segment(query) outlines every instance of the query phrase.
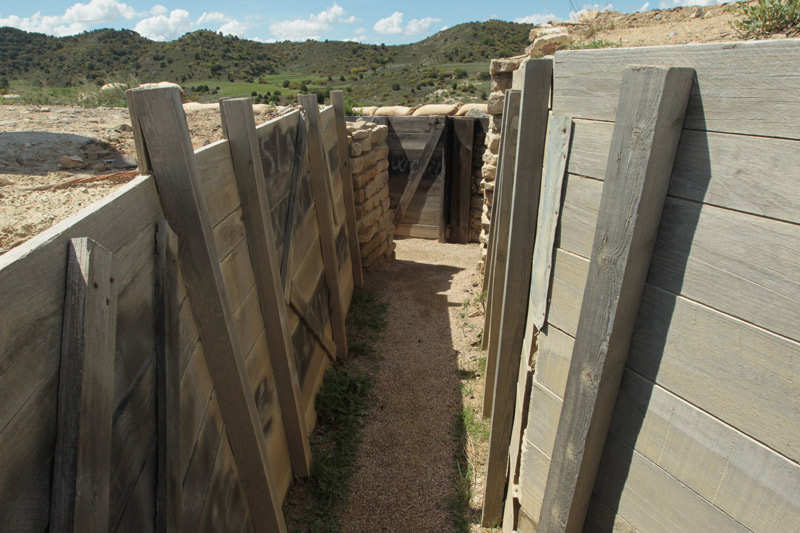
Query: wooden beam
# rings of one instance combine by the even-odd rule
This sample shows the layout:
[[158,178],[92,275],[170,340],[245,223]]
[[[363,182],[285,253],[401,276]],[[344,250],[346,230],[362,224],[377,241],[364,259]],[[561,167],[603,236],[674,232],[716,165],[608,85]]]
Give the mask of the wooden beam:
[[241,205],[248,246],[256,282],[270,357],[275,379],[289,447],[289,453],[295,475],[305,477],[310,475],[311,455],[309,441],[303,422],[299,375],[296,368],[283,289],[281,285],[281,275],[271,218],[252,105],[250,98],[221,99],[220,106],[224,135],[228,138]]
[[537,330],[541,330],[545,321],[548,295],[552,269],[556,228],[560,217],[563,185],[569,151],[572,128],[572,118],[561,115],[555,115],[550,118],[550,125],[545,166],[538,217],[529,295],[529,318]]
[[344,91],[339,90],[330,92],[331,99],[334,109],[343,191],[346,214],[347,229],[350,253],[352,264],[354,285],[360,288],[364,286],[364,281],[358,237],[356,223],[357,225],[352,176],[350,164],[350,155],[346,124]]
[[399,226],[415,194],[421,180],[435,150],[444,129],[444,122],[439,119],[435,119],[429,139],[424,148],[416,165],[411,172],[409,176],[409,180],[404,190],[394,213],[393,223],[395,227]]
[[227,290],[222,274],[205,199],[201,191],[197,166],[178,90],[174,88],[134,89],[127,92],[130,114],[135,117],[145,143],[166,217],[178,236],[180,263],[193,313],[199,329],[206,360],[213,382],[244,492],[247,499],[255,531],[286,531],[280,498],[268,459],[264,437],[244,361],[244,354],[237,332]]
[[63,320],[57,427],[50,519],[50,530],[55,531],[107,531],[109,522],[109,498],[111,459],[115,343],[116,339],[117,287],[115,280],[115,259],[111,252],[85,236],[70,241]]
[[501,132],[503,150],[500,154],[500,160],[496,180],[500,182],[500,190],[495,193],[492,210],[492,243],[491,274],[488,287],[488,304],[484,336],[487,340],[487,361],[483,411],[484,418],[492,415],[497,358],[497,354],[502,307],[504,279],[508,252],[508,240],[512,203],[519,124],[521,94],[520,90],[507,90],[506,94],[505,107]]
[[450,232],[449,241],[464,244],[469,243],[470,215],[470,207],[472,183],[472,156],[475,119],[466,117],[457,117],[452,120],[453,126],[452,147],[451,152],[452,162],[450,200]]
[[694,69],[659,67],[629,67],[624,73],[590,264],[554,448],[541,508],[539,527],[542,531],[582,531],[624,367],[664,203],[692,83]]
[[324,267],[325,278],[330,292],[329,302],[334,343],[337,349],[337,357],[347,358],[347,344],[345,328],[345,317],[340,294],[338,263],[335,244],[333,206],[331,201],[330,184],[319,123],[319,112],[316,95],[298,95],[298,99],[305,112],[309,124],[308,141],[308,152],[312,186],[315,202]]
[[156,360],[158,464],[156,492],[156,529],[160,532],[179,532],[182,527],[182,484],[183,478],[180,467],[180,363],[180,312],[178,250],[177,237],[166,221],[158,222],[156,240],[156,258],[157,262],[156,293],[157,362]]
[[290,300],[289,304],[294,311],[301,322],[323,348],[333,363],[336,358],[336,346],[332,339],[325,336],[325,331],[324,324],[320,323],[319,318],[309,311],[310,305],[297,288],[293,282],[290,291]]
[[[525,327],[532,261],[547,129],[552,72],[552,59],[527,60],[522,67],[523,85],[519,107],[519,124],[513,179],[509,182],[510,202],[504,204],[499,230],[508,236],[506,241],[500,240],[498,250],[498,268],[504,268],[503,275],[495,277],[499,283],[495,301],[500,305],[494,311],[494,316],[500,318],[497,334],[491,427],[482,523],[487,526],[503,518],[503,497],[509,462],[509,448],[515,412],[516,392]],[[493,336],[490,340],[490,351],[493,346]]]

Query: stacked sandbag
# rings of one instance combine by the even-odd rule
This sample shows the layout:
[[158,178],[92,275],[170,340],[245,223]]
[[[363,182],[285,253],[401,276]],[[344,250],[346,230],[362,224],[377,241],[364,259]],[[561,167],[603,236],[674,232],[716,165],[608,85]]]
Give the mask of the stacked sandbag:
[[387,261],[393,260],[395,246],[393,239],[395,229],[392,222],[393,212],[390,208],[388,161],[388,126],[369,123],[361,119],[354,122],[348,122],[347,126],[356,213],[358,236],[363,267],[369,272],[377,269]]
[[506,90],[511,89],[513,78],[513,72],[519,69],[524,56],[502,59],[493,59],[490,64],[490,72],[492,77],[491,88],[492,92],[489,97],[487,111],[491,115],[490,126],[485,136],[485,144],[486,148],[483,154],[483,165],[481,171],[480,190],[483,194],[483,201],[481,219],[481,229],[479,238],[481,245],[482,256],[478,268],[483,272],[487,253],[492,213],[492,205],[499,151],[502,115]]

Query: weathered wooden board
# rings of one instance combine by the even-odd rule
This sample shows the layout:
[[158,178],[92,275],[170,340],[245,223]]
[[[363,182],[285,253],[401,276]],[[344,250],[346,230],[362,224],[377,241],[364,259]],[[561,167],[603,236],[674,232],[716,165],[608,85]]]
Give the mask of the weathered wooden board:
[[665,205],[648,282],[795,340],[800,339],[800,267],[800,226],[687,201],[670,198]]
[[786,67],[800,63],[800,41],[788,40],[667,46],[558,52],[555,58],[553,112],[579,117],[613,121],[617,113],[618,95],[626,65],[664,65],[695,68],[697,72],[686,116],[686,127],[691,129],[799,139],[800,126],[795,119],[800,108],[800,70]]
[[554,257],[551,301],[548,313],[548,323],[574,337],[576,330],[589,268],[589,260],[561,249],[557,249]]
[[475,120],[471,118],[459,117],[452,120],[451,154],[452,160],[451,170],[450,219],[450,241],[460,243],[469,243],[470,216],[470,206],[472,190],[472,156]]
[[227,140],[221,140],[203,147],[195,151],[195,155],[199,178],[200,188],[208,206],[209,220],[213,228],[239,205],[239,201],[229,147]]
[[800,361],[800,344],[726,315],[686,298],[678,296],[648,284],[644,293],[628,361],[631,369],[795,461],[800,460],[800,412],[790,406],[797,395],[797,384],[793,379]]
[[[794,185],[791,174],[784,169],[800,167],[800,144],[795,140],[699,131],[685,129],[681,135],[668,195],[794,223],[800,221],[796,206],[800,201],[800,193]],[[613,123],[583,120],[576,120],[573,142],[568,169],[570,173],[601,179],[605,172],[605,156],[610,144]]]
[[556,396],[563,399],[573,349],[574,339],[552,325],[548,325],[545,329],[539,332],[539,344],[537,354],[535,377],[536,381]]
[[566,179],[560,218],[556,234],[555,244],[564,250],[588,259],[591,254],[594,235],[602,192],[603,182],[577,175],[569,174]]
[[800,466],[748,437],[716,418],[711,416],[631,371],[625,371],[610,431],[622,442],[632,448],[727,514],[753,531],[791,531],[800,521]]
[[519,499],[522,510],[534,523],[538,524],[541,506],[547,478],[550,461],[550,456],[539,449],[529,441],[527,431],[522,443],[520,474]]
[[[750,531],[714,506],[684,484],[623,443],[613,436],[608,436],[593,498],[597,498],[613,509],[617,509],[622,518],[639,531],[669,532],[682,531],[712,531],[743,532]],[[609,531],[614,524],[601,525],[600,531]]]
[[627,354],[661,216],[694,73],[693,69],[661,67],[627,67],[619,96],[620,110],[615,124],[586,288],[582,301],[572,358],[556,438],[556,448],[564,451],[552,457],[542,508],[540,526],[547,530],[576,530],[583,525]]
[[540,205],[536,225],[535,242],[531,272],[530,294],[528,303],[529,311],[533,316],[533,322],[538,329],[542,328],[545,321],[550,281],[552,274],[552,260],[554,252],[555,233],[561,206],[563,184],[572,128],[572,118],[556,115],[552,115],[550,121],[544,171],[539,197]]

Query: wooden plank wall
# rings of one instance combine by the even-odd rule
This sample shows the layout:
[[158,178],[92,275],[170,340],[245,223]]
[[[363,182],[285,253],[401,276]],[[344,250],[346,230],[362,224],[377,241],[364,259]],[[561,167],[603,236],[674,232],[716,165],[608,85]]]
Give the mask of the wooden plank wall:
[[800,151],[800,71],[787,66],[800,64],[800,40],[634,49],[558,52],[555,57],[553,112],[576,117],[554,254],[550,307],[545,325],[538,334],[538,353],[521,456],[519,529],[529,532],[538,522],[545,483],[553,448],[587,273],[622,73],[627,64],[687,66],[697,71],[630,351],[586,523],[588,530],[674,531],[679,530],[792,531],[800,521],[800,414],[797,383],[792,379],[800,352],[800,269],[800,191],[794,178]]
[[[167,349],[177,351],[180,409],[173,409],[179,442],[173,470],[182,483],[178,514],[184,530],[244,531],[252,528],[249,509],[186,287],[179,268],[171,273],[174,303],[164,306],[163,279],[171,263],[156,253],[157,227],[165,218],[153,176],[143,176],[131,182],[107,198],[0,257],[0,289],[5,303],[0,309],[0,446],[4,459],[0,464],[0,522],[23,532],[48,529],[57,422],[59,377],[67,256],[70,239],[88,237],[114,254],[117,297],[109,484],[108,530],[153,531],[157,526],[156,498],[159,474],[173,468],[159,468],[159,431],[156,373],[159,354],[164,355],[164,342],[157,335],[172,332]],[[301,154],[291,217],[287,216],[298,129],[307,127],[297,111],[257,128],[279,258],[283,257],[287,220],[292,221],[288,279],[305,304],[306,323],[301,320],[286,297],[296,362],[304,364],[302,387],[304,425],[309,431],[315,423],[314,398],[330,360],[322,344],[307,329],[312,322],[324,338],[331,339],[330,314],[306,151]],[[267,449],[267,455],[282,499],[293,479],[286,437],[265,335],[264,321],[246,236],[228,141],[221,141],[195,151],[201,191],[206,200],[217,254],[245,357],[246,370]],[[346,234],[338,267],[344,291],[343,304],[349,304],[353,284]],[[341,179],[336,178],[338,163],[329,159],[339,234],[345,221]],[[326,151],[338,153],[338,144],[327,135]],[[321,112],[331,130],[332,110]]]

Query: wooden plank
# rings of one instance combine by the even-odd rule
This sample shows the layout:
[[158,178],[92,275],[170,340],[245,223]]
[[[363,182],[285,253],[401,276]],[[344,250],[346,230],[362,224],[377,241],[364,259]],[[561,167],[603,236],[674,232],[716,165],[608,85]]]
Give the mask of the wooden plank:
[[181,244],[180,261],[209,366],[238,465],[253,518],[256,531],[285,531],[285,526],[270,466],[267,459],[263,435],[259,427],[253,395],[248,386],[243,352],[235,329],[234,319],[211,231],[211,225],[205,200],[200,191],[198,172],[178,92],[174,89],[133,89],[127,93],[130,112],[138,117],[159,187],[160,196],[168,220],[178,236]]
[[538,383],[562,400],[566,386],[573,349],[574,339],[554,326],[549,325],[539,333],[535,378]]
[[472,185],[472,153],[475,119],[464,117],[452,118],[453,132],[451,152],[452,164],[451,176],[450,213],[450,241],[458,243],[469,243],[470,206]]
[[308,329],[312,334],[316,341],[320,343],[333,362],[336,357],[336,347],[333,341],[325,335],[323,330],[324,324],[320,323],[314,313],[309,312],[310,304],[302,295],[293,283],[291,290],[291,295],[290,304],[300,320]]
[[501,135],[503,152],[499,155],[501,161],[498,167],[496,180],[500,182],[500,190],[495,193],[492,209],[491,270],[488,288],[488,304],[484,336],[487,340],[487,348],[486,387],[484,393],[483,416],[489,418],[493,411],[498,345],[500,331],[507,259],[509,228],[511,217],[518,136],[521,95],[520,91],[507,91],[506,94]]
[[356,219],[352,175],[350,164],[349,148],[346,128],[344,95],[343,91],[331,91],[331,100],[336,116],[336,130],[338,142],[339,156],[341,167],[341,175],[346,214],[348,241],[352,263],[353,278],[355,287],[363,287],[364,283],[360,251],[356,226]]
[[557,245],[564,250],[588,259],[591,255],[594,234],[602,195],[603,181],[588,178],[570,173],[566,179],[563,201],[559,223],[556,234]]
[[521,509],[534,523],[538,524],[541,506],[548,474],[550,458],[547,454],[540,450],[528,440],[526,431],[526,436],[523,440],[521,455],[520,480],[519,491]]
[[180,396],[180,309],[177,237],[165,221],[161,221],[157,229],[156,252],[157,258],[156,299],[157,361],[156,359],[158,447],[156,498],[156,529],[161,532],[172,532],[181,530],[182,515],[182,473],[180,469]]
[[210,222],[212,227],[216,227],[222,220],[238,207],[239,203],[230,153],[227,140],[222,140],[198,149],[195,154],[199,174],[200,186],[203,195],[207,200]]
[[633,64],[657,64],[695,68],[696,74],[686,115],[686,127],[690,129],[800,139],[800,127],[795,119],[800,108],[800,72],[796,68],[786,73],[786,65],[796,65],[800,60],[800,41],[775,41],[700,44],[635,48],[574,51],[563,51],[556,54],[554,76],[554,111],[576,117],[613,120],[617,112],[617,98],[625,66]]
[[653,267],[648,277],[649,282],[794,340],[800,340],[800,268],[800,225],[790,224],[678,199],[669,198],[665,204],[653,258]]
[[529,311],[533,316],[533,322],[537,329],[541,330],[545,322],[554,251],[555,234],[560,212],[564,177],[572,129],[572,121],[570,117],[552,115],[550,121],[547,149],[545,160],[544,177],[541,184],[541,188],[532,268],[529,298]]
[[548,317],[548,323],[573,337],[576,334],[580,312],[586,286],[590,262],[585,258],[558,248],[554,257],[552,287],[552,295]]
[[325,276],[330,292],[329,302],[333,329],[333,338],[337,348],[337,357],[347,357],[347,345],[343,310],[341,304],[340,288],[339,283],[334,234],[335,225],[330,200],[331,196],[329,191],[330,183],[324,163],[325,159],[319,123],[319,112],[315,95],[299,95],[298,98],[309,123],[308,144],[312,186],[313,187],[324,267]]
[[[800,201],[800,194],[786,169],[800,167],[800,145],[794,140],[687,130],[683,130],[679,144],[668,195],[794,223],[800,222],[796,206]],[[605,167],[603,155],[607,153],[613,128],[613,123],[582,120],[575,120],[574,147],[570,155],[569,172],[599,179],[603,178]],[[763,176],[772,176],[767,181]]]
[[254,269],[259,299],[272,367],[275,374],[293,469],[296,475],[306,478],[310,473],[311,454],[308,437],[303,428],[300,401],[300,384],[294,361],[281,281],[281,273],[274,241],[264,174],[259,155],[259,145],[250,98],[224,99],[220,104],[224,132],[229,141],[247,236],[251,260]]
[[666,389],[796,462],[800,460],[800,410],[788,407],[787,398],[797,397],[797,385],[793,378],[800,363],[800,344],[714,310],[706,306],[648,284],[645,289],[627,363],[629,368]]
[[433,239],[438,239],[439,233],[439,227],[430,225],[420,224],[402,224],[395,229],[394,236],[403,236]]
[[51,528],[58,530],[105,531],[109,522],[109,484],[111,465],[114,357],[117,307],[117,290],[114,254],[89,238],[72,239],[69,254],[63,328],[58,403],[58,413],[50,519]]
[[540,450],[549,456],[553,455],[556,432],[562,409],[562,400],[537,382],[534,381],[530,402],[529,415],[527,423],[526,438]]
[[[746,532],[750,531],[693,491],[679,480],[670,475],[637,452],[629,448],[613,436],[609,436],[604,449],[601,468],[597,478],[598,482],[593,498],[598,499],[612,509],[616,510],[622,518],[638,531],[668,532],[683,531],[707,531]],[[610,531],[614,523],[600,525],[599,531]],[[543,528],[543,520],[538,526]]]
[[564,401],[556,438],[555,449],[564,451],[553,456],[542,506],[540,525],[545,531],[576,531],[582,529],[625,362],[665,198],[693,76],[692,69],[660,67],[631,67],[626,69],[608,165],[586,289],[584,294]]
[[434,151],[438,144],[444,128],[444,122],[437,120],[434,124],[432,132],[424,149],[418,160],[413,163],[412,168],[408,178],[408,182],[397,206],[395,210],[393,221],[395,226],[399,226],[403,219],[407,209],[413,199],[423,175],[425,173]]
[[[486,490],[483,507],[482,524],[487,526],[502,517],[503,488],[509,460],[508,455],[516,402],[516,391],[525,326],[534,242],[536,238],[536,225],[547,131],[552,61],[547,59],[525,61],[524,78],[519,107],[516,159],[513,169],[513,179],[509,180],[510,202],[504,202],[500,220],[500,231],[507,234],[507,240],[499,242],[496,267],[504,269],[502,278],[497,275],[495,288],[502,297],[496,300],[501,307],[494,309],[494,316],[500,318],[497,338],[491,430],[486,472]],[[490,337],[490,352],[494,338]]]
[[749,529],[755,531],[791,531],[800,521],[800,466],[770,449],[633,372],[625,371],[610,432],[622,442],[635,450]]

